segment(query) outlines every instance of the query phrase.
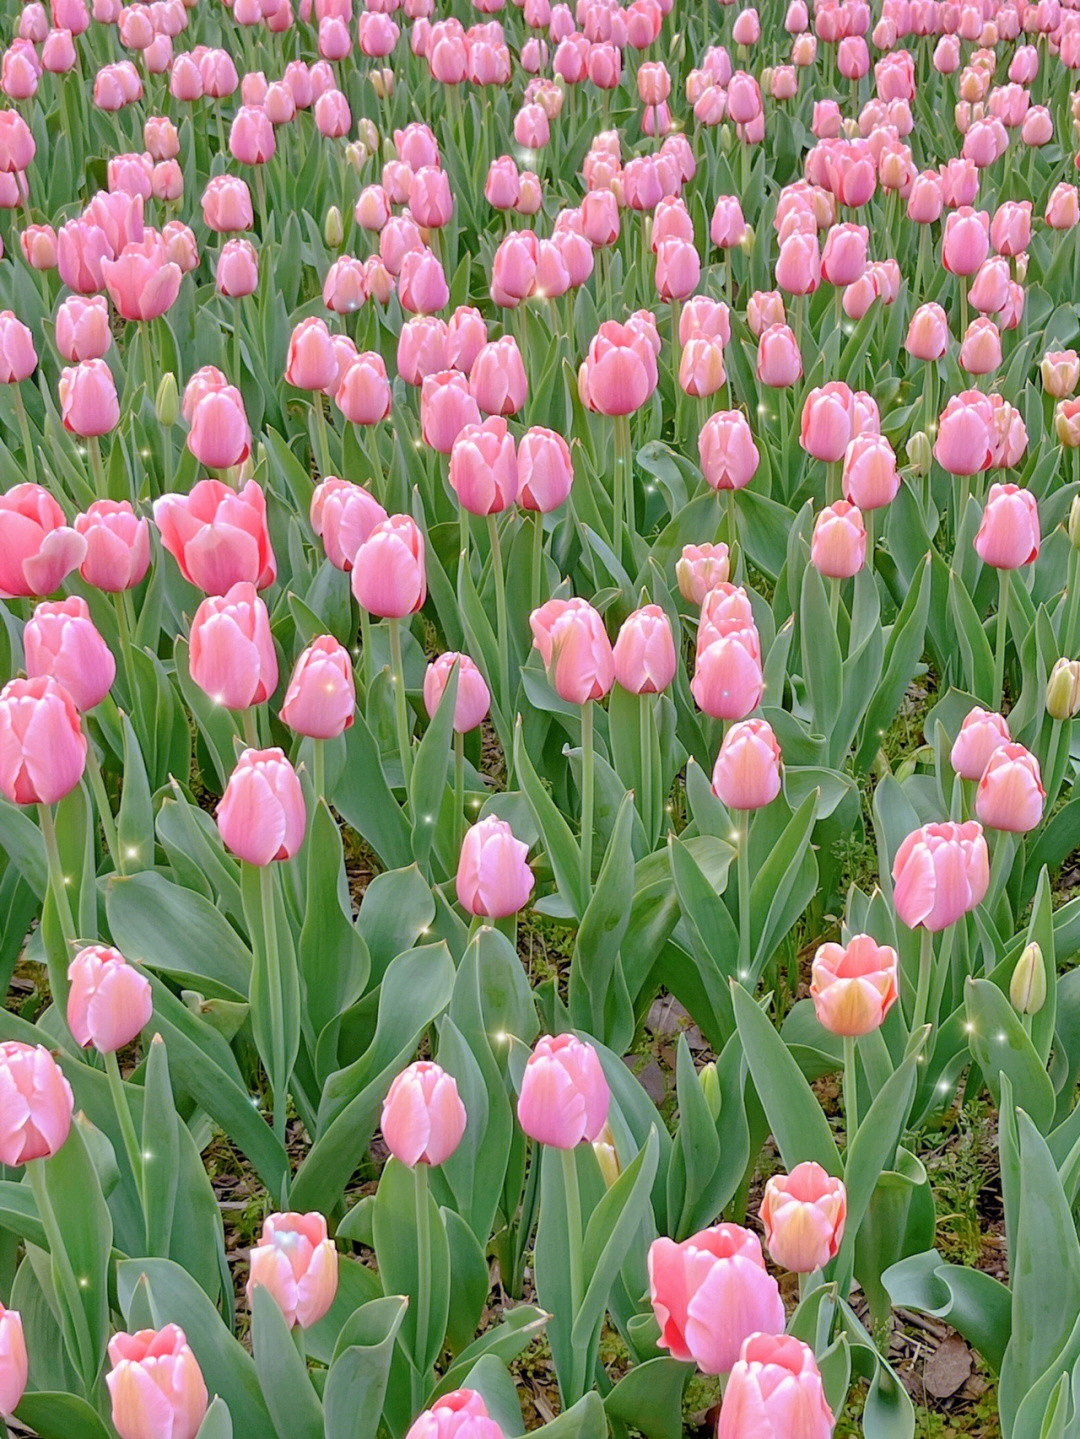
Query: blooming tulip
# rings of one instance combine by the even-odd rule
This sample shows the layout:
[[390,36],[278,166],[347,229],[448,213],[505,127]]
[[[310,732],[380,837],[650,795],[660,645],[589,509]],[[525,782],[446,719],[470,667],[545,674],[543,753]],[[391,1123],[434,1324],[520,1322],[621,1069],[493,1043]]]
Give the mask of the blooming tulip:
[[281,749],[273,748],[260,751],[249,748],[242,751],[217,808],[217,820],[222,839],[227,848],[239,858],[262,867],[274,861],[292,858],[302,846],[306,828],[306,809],[299,778]]
[[568,497],[574,478],[573,466],[569,447],[563,436],[552,430],[537,426],[526,431],[519,444],[517,457],[520,492],[518,498],[523,508],[546,513],[559,508]]
[[715,490],[732,490],[744,488],[752,480],[760,462],[759,453],[746,418],[740,410],[729,410],[716,413],[707,419],[699,434],[699,451],[703,473],[708,484]]
[[729,552],[726,544],[685,545],[675,566],[677,583],[681,594],[687,602],[700,606],[710,590],[727,581],[730,570]]
[[610,1102],[610,1090],[596,1051],[590,1044],[569,1033],[553,1036],[545,1035],[538,1040],[524,1070],[517,1109],[519,1123],[526,1134],[537,1142],[556,1149],[571,1150],[583,1141],[592,1143],[600,1133],[607,1119]]
[[703,712],[715,718],[742,720],[758,706],[763,690],[763,679],[756,631],[738,631],[714,640],[698,653],[690,688],[695,702]]
[[759,1212],[765,1231],[767,1249],[775,1263],[794,1273],[809,1273],[822,1268],[836,1256],[843,1236],[846,1213],[846,1191],[843,1181],[830,1175],[815,1162],[802,1162],[787,1175],[774,1175],[768,1179]]
[[109,1340],[108,1351],[112,1367],[105,1377],[112,1403],[112,1422],[121,1439],[195,1439],[208,1406],[208,1394],[201,1370],[181,1328],[171,1323],[159,1331],[145,1330],[134,1334],[118,1333]]
[[450,485],[463,508],[473,514],[484,516],[499,512],[514,504],[518,490],[518,467],[513,438],[508,432],[505,420],[498,416],[493,416],[480,424],[469,425],[462,429],[455,440],[451,452],[448,475]]
[[609,692],[615,677],[614,657],[602,619],[596,610],[583,599],[551,600],[529,616],[535,646],[539,651],[560,697],[570,703],[579,704],[601,698]]
[[859,934],[852,937],[845,946],[832,942],[819,946],[812,964],[811,994],[819,1023],[832,1034],[847,1036],[856,1036],[868,1033],[880,1026],[898,996],[897,953],[892,947],[878,944],[870,935]]
[[836,579],[850,578],[861,569],[866,559],[867,536],[859,509],[846,500],[840,500],[820,512],[814,524],[811,547],[811,562],[825,576]]
[[353,561],[352,590],[359,603],[372,614],[385,618],[401,618],[418,611],[426,599],[425,543],[423,536],[410,516],[394,515],[376,525],[359,547]]
[[81,711],[91,710],[102,701],[113,683],[116,667],[114,657],[91,619],[86,601],[77,595],[61,601],[38,604],[24,629],[23,640],[27,676],[31,679],[46,675],[61,683]]
[[910,929],[920,926],[933,933],[942,930],[976,907],[985,896],[989,882],[988,850],[981,823],[970,821],[962,825],[950,822],[925,825],[908,835],[897,851],[893,866],[894,902],[898,916]]
[[855,432],[853,399],[850,389],[842,382],[831,382],[822,387],[811,390],[804,403],[801,422],[800,445],[812,456],[827,463],[834,463],[842,459]]
[[232,586],[224,596],[208,596],[199,606],[192,621],[190,637],[190,673],[195,683],[216,702],[231,710],[241,710],[266,701],[277,687],[278,668],[266,607],[251,582],[241,581]]
[[50,594],[58,588],[64,578],[84,560],[87,542],[75,529],[68,526],[60,506],[48,491],[33,482],[14,485],[0,496],[0,595],[15,597]]
[[80,575],[86,583],[104,591],[114,593],[135,587],[143,580],[150,563],[149,525],[147,519],[137,517],[128,501],[99,500],[91,504],[86,512],[75,517],[74,529],[85,541],[85,553],[79,567]]
[[998,830],[1015,833],[1025,833],[1037,827],[1042,818],[1046,796],[1041,781],[1038,759],[1022,745],[1010,742],[999,746],[991,753],[979,782],[975,802],[975,813],[982,824]]
[[796,1338],[777,1333],[758,1333],[748,1337],[730,1374],[717,1427],[717,1439],[743,1439],[752,1434],[759,1439],[831,1439],[835,1421],[825,1397],[823,1383],[812,1349]]
[[64,358],[73,363],[103,357],[112,342],[107,301],[101,296],[85,297],[72,294],[59,307],[56,314],[55,339],[57,347]]
[[85,1048],[91,1046],[102,1054],[115,1052],[131,1043],[143,1030],[152,1016],[153,1000],[150,982],[115,949],[98,945],[80,949],[68,969],[69,989],[67,1004],[68,1025],[77,1043]]
[[165,548],[173,555],[185,579],[211,596],[224,594],[240,581],[248,581],[261,590],[272,584],[277,572],[266,521],[266,502],[261,488],[252,480],[238,493],[217,480],[209,479],[198,482],[188,495],[166,494],[154,503],[154,517]]
[[287,689],[281,712],[281,720],[296,733],[323,740],[339,736],[353,724],[356,703],[355,682],[348,652],[331,636],[323,635],[316,638],[299,656]]
[[84,438],[98,437],[112,431],[119,422],[119,403],[112,374],[103,359],[89,359],[62,370],[58,387],[64,428]]
[[12,1167],[52,1156],[64,1145],[69,1133],[73,1108],[73,1096],[70,1086],[49,1051],[43,1045],[33,1046],[17,1041],[0,1041],[0,1163]]
[[469,389],[481,412],[488,415],[514,415],[524,406],[527,393],[527,380],[523,362],[516,340],[511,336],[503,336],[484,345],[477,355],[469,374]]
[[265,1287],[281,1310],[288,1328],[309,1329],[327,1313],[335,1297],[338,1283],[338,1253],[327,1232],[326,1220],[320,1213],[273,1213],[265,1219],[258,1244],[251,1249],[247,1294],[250,1304],[255,1288]]
[[87,742],[75,702],[63,685],[50,676],[42,675],[35,678],[10,680],[0,692],[0,791],[14,804],[55,803],[65,797],[81,780],[87,757]]
[[982,776],[988,762],[995,750],[1011,743],[1011,736],[1006,721],[1000,714],[989,712],[976,705],[965,717],[950,753],[950,762],[954,770],[964,779],[978,781]]

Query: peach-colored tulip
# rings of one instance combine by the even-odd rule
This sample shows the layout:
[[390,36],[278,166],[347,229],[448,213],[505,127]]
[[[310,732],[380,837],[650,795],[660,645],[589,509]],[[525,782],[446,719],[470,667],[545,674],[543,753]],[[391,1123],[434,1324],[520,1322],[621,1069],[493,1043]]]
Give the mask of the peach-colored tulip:
[[145,1330],[134,1334],[118,1333],[109,1341],[108,1352],[112,1367],[105,1377],[112,1403],[112,1420],[120,1439],[195,1439],[208,1406],[208,1395],[202,1372],[181,1328],[171,1323],[159,1331]]
[[802,1162],[786,1175],[773,1175],[767,1182],[759,1214],[765,1230],[766,1246],[773,1261],[790,1272],[809,1273],[821,1269],[837,1255],[843,1235],[846,1215],[846,1192],[844,1183],[813,1162]]
[[878,944],[869,934],[859,934],[852,937],[845,946],[831,942],[818,947],[812,966],[811,994],[819,1022],[832,1034],[856,1036],[868,1033],[880,1026],[898,996],[898,955],[892,947]]
[[825,1397],[823,1382],[812,1349],[796,1338],[777,1333],[758,1333],[747,1338],[731,1371],[717,1427],[717,1439],[744,1439],[751,1434],[759,1439],[831,1439],[835,1421]]
[[328,1236],[326,1219],[318,1212],[270,1214],[264,1221],[259,1241],[250,1253],[250,1275],[246,1288],[249,1304],[257,1286],[266,1288],[282,1312],[288,1327],[310,1328],[327,1313],[337,1293],[338,1279],[338,1252]]
[[1022,744],[1008,743],[998,747],[992,752],[979,782],[975,802],[975,813],[981,823],[994,829],[1015,833],[1025,833],[1037,827],[1043,817],[1046,795],[1042,785],[1039,761]]

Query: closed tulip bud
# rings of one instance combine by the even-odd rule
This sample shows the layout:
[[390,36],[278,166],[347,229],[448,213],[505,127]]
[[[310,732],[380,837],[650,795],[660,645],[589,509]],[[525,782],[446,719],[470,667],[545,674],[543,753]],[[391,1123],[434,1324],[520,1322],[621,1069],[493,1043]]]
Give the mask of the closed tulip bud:
[[525,1134],[539,1143],[556,1149],[571,1150],[582,1142],[595,1143],[607,1120],[610,1103],[610,1090],[596,1051],[590,1044],[568,1033],[555,1036],[543,1036],[537,1043],[525,1067],[517,1108],[519,1122]]
[[717,1069],[715,1061],[708,1061],[699,1072],[698,1077],[705,1102],[714,1121],[719,1117],[722,1099]]
[[108,1352],[112,1367],[105,1377],[112,1404],[112,1422],[121,1439],[195,1439],[208,1406],[208,1392],[198,1363],[188,1344],[183,1331],[173,1323],[158,1331],[146,1330],[134,1334],[118,1333],[109,1341]]
[[813,1162],[802,1162],[787,1175],[773,1175],[767,1182],[759,1214],[765,1230],[766,1247],[775,1263],[792,1272],[803,1274],[822,1268],[836,1256],[843,1236],[846,1216],[846,1191],[844,1183]]
[[831,382],[823,387],[813,389],[807,397],[802,412],[800,443],[804,450],[814,457],[827,463],[834,463],[843,458],[854,432],[854,411],[853,398],[849,387],[842,382]]
[[883,507],[892,502],[899,490],[900,479],[896,466],[896,457],[889,442],[881,435],[861,435],[853,439],[845,455],[842,481],[844,497],[862,511]]
[[[73,1107],[73,1092],[55,1060],[44,1046],[33,1046],[17,1041],[0,1042],[0,1114],[4,1115],[0,1129],[0,1164],[16,1167],[37,1159],[49,1158],[63,1146],[69,1134]],[[0,1397],[3,1397],[4,1371],[0,1363]],[[0,1320],[0,1338],[6,1337]],[[0,1413],[9,1412],[0,1403]],[[0,1344],[0,1359],[4,1349]]]
[[964,824],[949,822],[925,825],[909,834],[898,849],[893,866],[894,903],[898,917],[910,929],[922,927],[931,932],[941,931],[975,908],[985,896],[989,882],[988,850],[981,823],[970,821]]
[[490,693],[480,670],[468,655],[455,652],[445,652],[427,666],[423,688],[424,704],[430,718],[434,718],[451,675],[456,666],[457,686],[453,723],[454,730],[460,734],[468,733],[479,726],[487,716],[490,706]]
[[726,544],[688,545],[684,547],[675,567],[678,586],[682,597],[689,603],[700,606],[709,592],[717,586],[728,581],[730,570],[729,552]]
[[993,753],[1003,745],[1011,744],[1011,735],[1006,721],[1000,714],[987,711],[976,705],[965,717],[950,754],[950,763],[957,774],[966,780],[979,781]]
[[974,541],[974,547],[984,563],[999,569],[1015,569],[1031,564],[1037,558],[1040,547],[1040,531],[1036,498],[1031,492],[1012,484],[995,484],[990,487],[981,523]]
[[172,372],[166,372],[162,377],[158,387],[155,399],[155,414],[159,424],[166,428],[170,428],[176,424],[179,418],[180,408],[178,387],[176,377]]
[[112,431],[119,422],[119,403],[112,374],[103,359],[90,359],[62,370],[58,387],[64,428],[84,438],[98,437]]
[[570,600],[552,600],[529,615],[535,647],[539,650],[558,694],[569,703],[580,704],[603,698],[610,690],[615,678],[614,656],[601,616],[587,601],[577,598]]
[[251,1249],[249,1278],[246,1288],[249,1304],[257,1287],[265,1287],[282,1312],[288,1327],[310,1328],[326,1314],[336,1297],[338,1282],[338,1253],[328,1236],[326,1220],[320,1213],[272,1213],[264,1222],[259,1243]]
[[39,604],[24,629],[23,642],[27,675],[31,679],[46,675],[63,685],[81,712],[93,709],[102,701],[113,683],[116,668],[114,657],[93,622],[86,601],[77,595],[64,600]]
[[727,1374],[735,1365],[744,1342],[751,1334],[783,1332],[785,1322],[784,1307],[776,1281],[767,1271],[758,1238],[752,1232],[732,1223],[722,1223],[696,1234],[679,1244],[668,1238],[654,1240],[648,1254],[650,1302],[661,1331],[658,1345],[682,1362],[694,1362],[706,1374]]
[[84,1048],[91,1046],[102,1054],[114,1052],[125,1047],[138,1037],[150,1020],[153,1010],[153,999],[149,980],[126,961],[116,949],[104,946],[90,946],[78,951],[68,970],[69,990],[67,1005],[68,1025],[77,1043]]
[[573,465],[569,447],[563,436],[552,430],[537,426],[526,431],[518,446],[518,476],[520,487],[518,499],[523,508],[543,513],[547,513],[559,508],[568,497],[574,478]]
[[869,934],[857,934],[845,945],[826,943],[818,948],[812,964],[811,994],[819,1023],[832,1034],[851,1037],[865,1034],[879,1028],[898,996],[898,955],[892,947],[878,944]]
[[761,808],[769,804],[778,796],[781,786],[781,751],[770,725],[762,719],[750,719],[732,725],[722,741],[712,778],[713,793],[730,809],[742,811]]
[[811,561],[823,575],[836,579],[850,578],[863,567],[866,557],[867,536],[859,508],[845,500],[841,500],[823,510],[816,519],[812,536]]
[[21,1317],[19,1313],[0,1304],[0,1415],[11,1416],[21,1401],[26,1388],[28,1377],[28,1359]]
[[1074,717],[1080,710],[1080,661],[1070,660],[1063,657],[1056,661],[1048,678],[1045,703],[1047,712],[1052,718],[1063,721]]
[[460,1097],[455,1079],[435,1063],[420,1060],[397,1075],[390,1087],[382,1108],[381,1125],[384,1140],[392,1156],[411,1169],[418,1164],[441,1165],[456,1151],[466,1128],[467,1114]]
[[306,829],[306,808],[299,778],[281,749],[256,750],[248,748],[242,751],[217,808],[218,827],[225,846],[240,859],[259,866],[292,858],[302,846]]
[[1047,993],[1046,966],[1040,945],[1036,941],[1027,945],[1022,952],[1011,977],[1009,993],[1011,1004],[1019,1014],[1029,1016],[1038,1013],[1045,1004]]
[[266,701],[277,687],[278,669],[266,606],[250,582],[238,582],[223,596],[210,596],[199,605],[192,622],[190,636],[190,677],[211,699],[231,710],[242,710]]
[[87,742],[75,702],[65,687],[51,676],[43,675],[36,678],[11,680],[0,692],[0,792],[17,805],[57,803],[75,788],[82,776],[87,758]]
[[326,214],[324,222],[324,240],[329,249],[338,249],[342,245],[344,237],[344,224],[340,209],[336,205],[330,207]]
[[515,837],[509,823],[490,816],[470,827],[462,845],[456,879],[456,891],[462,907],[470,914],[495,919],[503,918],[515,913],[525,905],[534,885],[534,877],[527,863],[528,845]]
[[670,622],[660,605],[650,604],[634,612],[623,623],[613,649],[616,683],[632,694],[653,694],[661,692],[669,686],[676,672],[677,660]]
[[919,475],[925,475],[929,472],[933,457],[933,449],[929,438],[925,431],[918,431],[910,435],[905,448],[908,459],[915,473]]
[[1045,801],[1038,760],[1022,744],[1009,743],[994,750],[979,781],[975,803],[975,813],[982,824],[998,830],[1014,833],[1027,833],[1041,822]]
[[751,1432],[758,1439],[831,1439],[835,1421],[825,1396],[823,1383],[812,1348],[792,1336],[761,1332],[748,1337],[730,1374],[717,1427],[717,1439],[745,1439]]
[[352,574],[352,591],[359,603],[372,614],[384,618],[402,618],[418,611],[423,605],[427,594],[424,537],[410,516],[395,515],[375,526],[356,552]]
[[356,704],[355,683],[349,654],[338,641],[328,634],[316,638],[299,656],[287,689],[280,717],[293,732],[321,740],[338,737],[353,724]]
[[614,1137],[609,1124],[605,1123],[597,1139],[593,1141],[592,1147],[606,1188],[610,1189],[620,1176],[621,1168],[616,1149]]
[[703,473],[708,484],[716,490],[741,489],[750,483],[761,461],[748,422],[740,410],[717,412],[707,420],[699,435],[699,451]]

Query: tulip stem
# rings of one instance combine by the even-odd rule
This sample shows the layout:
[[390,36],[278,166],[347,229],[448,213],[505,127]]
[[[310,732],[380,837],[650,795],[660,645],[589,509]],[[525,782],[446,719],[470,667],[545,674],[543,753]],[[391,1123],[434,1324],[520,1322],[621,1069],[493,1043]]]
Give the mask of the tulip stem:
[[140,1198],[144,1213],[149,1251],[149,1224],[143,1178],[142,1156],[115,1051],[104,1053],[105,1071],[126,1154]]
[[325,768],[325,741],[317,738],[312,740],[312,780],[316,803],[326,797]]
[[[575,1148],[560,1149],[563,1172],[567,1217],[567,1231],[571,1297],[570,1328],[576,1322],[583,1299],[583,1246],[581,1202]],[[570,1405],[577,1401],[584,1388],[584,1376],[580,1374],[580,1346],[571,1346],[573,1356],[569,1390],[564,1396],[564,1403]]]
[[915,1003],[910,1030],[911,1034],[922,1028],[926,1022],[930,983],[934,962],[934,943],[933,934],[928,929],[923,928],[920,939],[919,967]]
[[859,1126],[857,1086],[856,1045],[854,1036],[843,1036],[843,1094],[845,1111],[846,1143],[849,1152]]
[[639,697],[639,735],[641,778],[641,813],[645,827],[646,834],[651,846],[654,839],[654,806],[652,761],[652,750],[653,696],[643,692]]
[[100,499],[108,498],[107,486],[100,446],[100,438],[96,435],[88,437],[87,441],[96,496]]
[[320,477],[324,479],[332,474],[332,470],[329,449],[328,429],[322,401],[322,396],[320,392],[316,392],[313,396],[313,407],[317,440],[318,462]]
[[251,749],[258,749],[260,744],[258,730],[257,714],[253,708],[249,707],[241,711],[241,722],[244,741],[246,746]]
[[[52,809],[48,804],[38,804],[39,819],[45,846],[49,886],[57,911],[62,935],[69,960],[73,955],[76,943],[76,933],[60,857]],[[57,969],[50,959],[48,963],[50,988],[54,1002],[63,1009],[66,1004],[67,990],[66,963]]]
[[151,322],[146,321],[139,324],[139,328],[146,390],[151,402],[154,403],[156,396],[153,380],[154,365],[150,329]]
[[417,1226],[417,1298],[414,1366],[418,1380],[416,1404],[422,1406],[425,1397],[426,1367],[424,1361],[428,1344],[428,1332],[430,1325],[430,1270],[431,1248],[428,1174],[426,1163],[420,1161],[413,1167],[416,1228]]
[[26,1167],[38,1214],[44,1229],[50,1255],[54,1284],[63,1297],[63,1304],[73,1332],[65,1336],[71,1360],[82,1378],[88,1395],[96,1377],[97,1361],[79,1286],[66,1249],[48,1191],[45,1169],[48,1159],[30,1161]]
[[395,707],[395,714],[399,751],[406,793],[411,778],[412,758],[407,712],[407,702],[399,618],[393,617],[388,620]]
[[17,419],[23,446],[28,479],[32,482],[37,482],[37,464],[31,439],[29,426],[20,384],[14,384],[13,389]]
[[282,979],[277,937],[273,872],[270,864],[259,866],[260,903],[263,921],[267,983],[267,998],[270,1012],[271,1046],[270,1064],[274,1072],[271,1076],[273,1119],[273,1131],[284,1145],[286,1134],[286,1102],[288,1086],[286,1073],[285,1030],[282,1002]]
[[133,645],[131,620],[128,611],[130,600],[129,591],[119,591],[114,595],[118,635],[118,641],[128,694],[129,709],[133,714],[136,706],[137,694],[133,663]]
[[[507,605],[503,561],[495,514],[488,514],[487,522],[493,565],[493,579],[495,591],[499,674],[499,706],[505,718],[510,716],[512,703],[510,693]],[[507,756],[508,767],[511,759]]]
[[997,615],[997,628],[994,661],[994,708],[1000,712],[1003,699],[1004,683],[1005,653],[1008,639],[1008,613],[1011,582],[1011,575],[1009,569],[1000,569],[999,574],[999,593]]
[[455,864],[459,856],[464,837],[466,820],[464,808],[464,735],[455,729],[454,736],[454,854]]
[[582,706],[581,727],[581,827],[580,834],[583,890],[586,905],[591,894],[592,876],[592,856],[594,812],[594,727],[593,704],[587,699]]
[[366,710],[369,699],[372,680],[371,647],[371,631],[370,618],[367,610],[361,605],[360,610],[361,653],[361,677],[363,686]]
[[533,516],[533,558],[531,576],[531,609],[535,610],[540,607],[543,601],[544,557],[544,531],[543,512],[537,509]]
[[747,813],[744,824],[736,839],[739,925],[738,947],[739,951],[739,962],[738,977],[744,984],[749,977],[751,953],[750,880],[749,857],[749,811]]
[[120,851],[116,824],[105,788],[100,765],[95,748],[92,742],[87,746],[87,760],[86,771],[90,789],[99,815],[104,833],[106,847],[116,873],[120,873]]

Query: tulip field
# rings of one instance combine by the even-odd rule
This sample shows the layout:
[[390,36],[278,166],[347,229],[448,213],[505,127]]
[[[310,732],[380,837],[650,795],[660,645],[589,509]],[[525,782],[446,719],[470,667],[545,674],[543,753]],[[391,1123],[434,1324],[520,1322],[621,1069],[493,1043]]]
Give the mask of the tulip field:
[[85,1439],[852,1439],[1080,1439],[1080,444],[1080,3],[1076,0],[561,0],[9,0],[0,15],[0,1438]]

